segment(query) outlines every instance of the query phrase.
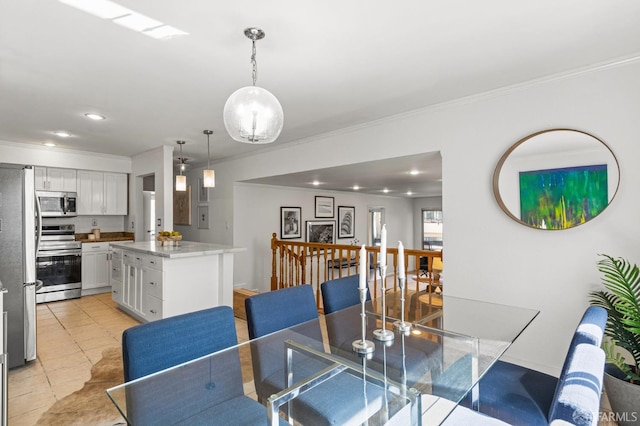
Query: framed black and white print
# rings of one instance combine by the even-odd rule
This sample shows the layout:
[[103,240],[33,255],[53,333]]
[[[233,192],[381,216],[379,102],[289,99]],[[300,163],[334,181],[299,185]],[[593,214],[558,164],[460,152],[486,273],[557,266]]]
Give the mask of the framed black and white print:
[[302,237],[301,224],[301,207],[280,207],[281,225],[281,239],[294,239]]
[[351,206],[338,206],[338,238],[355,238],[355,207]]
[[324,221],[306,221],[306,241],[309,242],[316,243],[333,244],[335,241],[335,220],[328,220]]
[[334,218],[334,197],[315,196],[315,218]]

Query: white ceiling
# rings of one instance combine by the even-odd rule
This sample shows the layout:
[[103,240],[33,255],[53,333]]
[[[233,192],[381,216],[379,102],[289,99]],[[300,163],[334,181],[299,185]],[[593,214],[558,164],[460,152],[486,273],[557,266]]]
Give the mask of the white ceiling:
[[[636,0],[541,0],[534,2],[506,0],[404,0],[400,2],[353,0],[210,1],[120,0],[123,6],[190,33],[167,41],[154,39],[52,0],[0,0],[0,140],[39,145],[51,140],[60,147],[118,155],[131,156],[165,144],[177,148],[176,140],[185,140],[184,157],[195,163],[206,161],[206,139],[201,130],[212,129],[213,160],[270,148],[233,142],[226,134],[222,120],[223,103],[234,90],[251,83],[250,42],[242,33],[245,27],[256,26],[266,31],[266,38],[257,43],[258,85],[270,90],[281,101],[285,114],[285,124],[278,145],[419,108],[536,79],[639,55],[640,51],[640,3]],[[88,121],[82,114],[95,111],[108,117],[104,122]],[[61,129],[74,135],[60,140],[51,133]]]

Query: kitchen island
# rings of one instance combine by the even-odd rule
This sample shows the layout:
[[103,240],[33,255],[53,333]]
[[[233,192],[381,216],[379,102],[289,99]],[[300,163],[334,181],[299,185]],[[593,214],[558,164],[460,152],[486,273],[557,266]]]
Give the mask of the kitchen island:
[[112,260],[111,278],[113,299],[124,311],[145,322],[221,305],[233,306],[233,257],[235,253],[246,250],[243,248],[198,242],[180,241],[174,246],[163,246],[153,240],[142,242],[111,242]]

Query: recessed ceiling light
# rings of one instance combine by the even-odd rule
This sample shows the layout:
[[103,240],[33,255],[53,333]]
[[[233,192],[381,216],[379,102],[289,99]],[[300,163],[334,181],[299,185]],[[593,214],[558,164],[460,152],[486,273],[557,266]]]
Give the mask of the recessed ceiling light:
[[407,193],[406,194],[410,196],[413,195],[412,191],[407,191]]
[[67,132],[63,131],[55,131],[52,133],[59,137],[66,138],[71,136],[72,135]]
[[51,142],[45,142],[44,145],[48,147],[55,147],[56,145],[55,143]]
[[416,175],[420,174],[420,171],[416,170],[413,170],[409,171],[409,174],[412,175]]
[[388,193],[389,191],[389,189],[388,188],[384,188],[382,192],[384,193]]
[[353,190],[357,190],[356,191],[360,189],[361,188],[357,185],[354,185],[353,188]]
[[315,180],[311,183],[315,186],[317,186],[321,183],[319,181]]
[[88,118],[94,120],[104,120],[105,118],[105,117],[99,114],[93,113],[85,113],[84,115]]

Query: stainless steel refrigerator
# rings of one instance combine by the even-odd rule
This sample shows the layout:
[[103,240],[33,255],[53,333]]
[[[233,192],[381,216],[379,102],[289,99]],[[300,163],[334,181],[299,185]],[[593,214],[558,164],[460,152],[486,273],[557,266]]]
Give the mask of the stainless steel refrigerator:
[[4,308],[6,312],[5,337],[9,368],[23,365],[28,361],[36,359],[36,304],[35,299],[36,285],[36,254],[40,223],[35,195],[34,170],[28,166],[0,165],[0,281],[7,292],[4,296]]

